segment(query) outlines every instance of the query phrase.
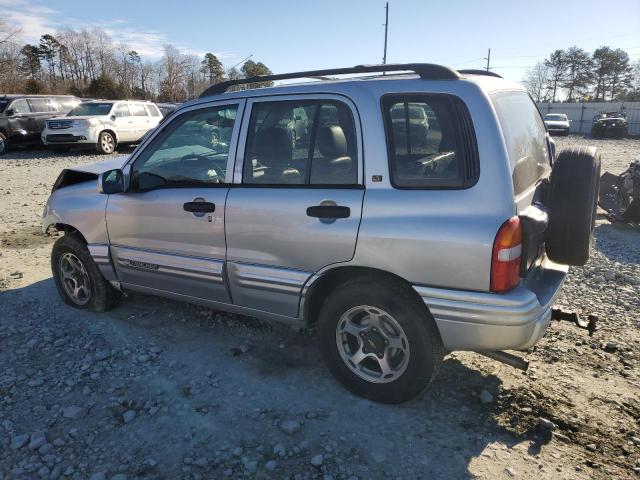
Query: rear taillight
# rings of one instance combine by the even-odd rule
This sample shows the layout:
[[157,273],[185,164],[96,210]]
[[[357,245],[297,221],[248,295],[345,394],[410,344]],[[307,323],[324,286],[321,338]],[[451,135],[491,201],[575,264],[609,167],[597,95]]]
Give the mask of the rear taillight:
[[491,291],[498,293],[507,291],[515,287],[519,281],[520,265],[522,249],[522,230],[520,220],[516,215],[505,222],[500,228],[496,236],[493,247],[491,269],[491,276],[490,287]]

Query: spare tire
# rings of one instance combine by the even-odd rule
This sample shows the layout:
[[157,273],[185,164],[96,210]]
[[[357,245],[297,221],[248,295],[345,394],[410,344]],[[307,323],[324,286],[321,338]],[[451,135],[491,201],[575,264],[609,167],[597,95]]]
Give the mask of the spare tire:
[[545,204],[549,209],[549,221],[545,239],[547,256],[554,262],[576,266],[584,265],[588,261],[593,228],[594,228],[599,190],[601,162],[600,154],[595,147],[573,147],[561,151],[555,162],[551,173],[549,187]]

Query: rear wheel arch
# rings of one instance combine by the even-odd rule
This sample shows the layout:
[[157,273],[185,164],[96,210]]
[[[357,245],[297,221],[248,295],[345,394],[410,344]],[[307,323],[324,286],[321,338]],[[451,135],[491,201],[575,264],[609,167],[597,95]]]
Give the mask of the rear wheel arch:
[[424,309],[426,314],[430,316],[430,311],[418,293],[416,292],[411,283],[402,277],[387,271],[371,267],[351,266],[336,267],[324,273],[311,284],[303,297],[302,306],[301,304],[303,319],[307,325],[313,325],[317,323],[318,317],[324,301],[337,287],[354,278],[375,279],[381,282],[392,282],[406,290]]

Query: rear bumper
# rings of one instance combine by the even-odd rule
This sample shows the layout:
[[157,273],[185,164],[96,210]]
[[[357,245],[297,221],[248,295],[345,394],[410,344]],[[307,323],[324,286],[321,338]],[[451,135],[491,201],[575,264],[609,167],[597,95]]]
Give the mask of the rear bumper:
[[539,265],[533,268],[519,286],[504,294],[443,289],[420,286],[414,286],[431,312],[438,326],[445,348],[450,351],[459,350],[525,350],[535,345],[544,334],[551,320],[551,309],[568,271],[568,267],[546,260]]

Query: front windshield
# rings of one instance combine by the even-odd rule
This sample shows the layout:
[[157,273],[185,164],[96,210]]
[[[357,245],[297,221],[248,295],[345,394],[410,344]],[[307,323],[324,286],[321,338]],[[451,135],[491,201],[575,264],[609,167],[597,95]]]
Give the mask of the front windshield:
[[545,120],[556,121],[564,121],[566,120],[566,116],[564,115],[554,114],[550,114],[545,116]]
[[113,102],[92,102],[90,103],[82,103],[77,106],[68,113],[67,116],[101,116],[108,115],[113,105]]
[[5,108],[8,103],[8,101],[6,100],[0,100],[0,113],[4,111]]

